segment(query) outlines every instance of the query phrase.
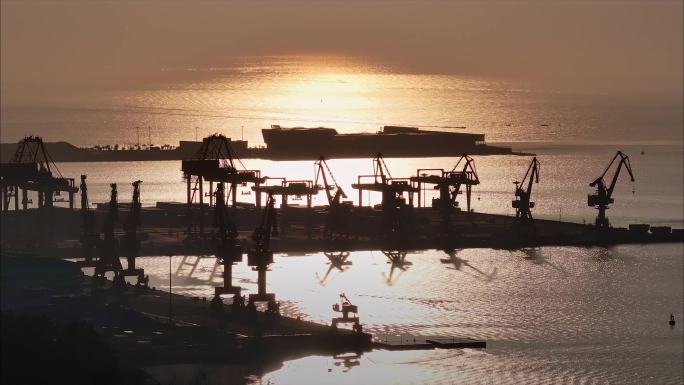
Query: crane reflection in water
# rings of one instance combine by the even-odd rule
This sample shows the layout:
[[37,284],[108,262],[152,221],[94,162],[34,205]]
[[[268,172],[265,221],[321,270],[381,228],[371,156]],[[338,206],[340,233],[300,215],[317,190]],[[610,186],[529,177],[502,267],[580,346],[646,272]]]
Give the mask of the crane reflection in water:
[[352,262],[347,260],[350,254],[349,252],[324,252],[324,254],[328,259],[328,268],[326,272],[322,278],[316,271],[316,276],[321,286],[325,286],[329,279],[330,275],[335,268],[339,272],[329,280],[331,280],[338,275],[348,270],[352,263]]
[[540,247],[532,247],[530,248],[521,248],[520,250],[525,254],[524,259],[538,265],[548,266],[557,271],[562,273],[563,275],[567,275],[566,271],[560,267],[549,261],[544,256]]
[[354,367],[360,365],[360,359],[362,355],[362,352],[354,352],[352,353],[347,353],[337,354],[333,355],[334,365],[339,367],[340,366],[344,367],[343,372],[348,372]]
[[[474,266],[468,261],[457,256],[459,249],[449,249],[444,251],[449,257],[448,259],[440,258],[440,262],[444,264],[450,264],[454,267],[447,267],[447,268],[463,272],[472,275],[477,278],[483,278],[488,282],[493,280],[496,277],[498,269],[495,266],[489,274],[481,270]],[[462,268],[467,267],[478,274],[469,273]]]
[[[407,252],[399,250],[383,250],[382,252],[388,259],[387,263],[390,264],[390,270],[388,274],[382,273],[382,275],[385,279],[385,281],[388,286],[392,286],[398,279],[408,268],[412,263],[406,260]],[[398,274],[395,275],[395,270],[399,270]]]

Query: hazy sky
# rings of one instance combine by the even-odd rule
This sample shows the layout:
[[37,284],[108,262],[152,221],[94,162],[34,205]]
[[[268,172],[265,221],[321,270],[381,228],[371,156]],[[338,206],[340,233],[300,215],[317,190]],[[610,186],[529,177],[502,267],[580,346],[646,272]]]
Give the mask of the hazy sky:
[[166,79],[164,69],[219,67],[251,55],[327,54],[359,57],[397,71],[429,73],[444,73],[527,80],[563,90],[608,93],[660,93],[682,95],[682,1],[527,2],[363,1],[145,2],[68,2],[2,1],[1,48],[3,102],[11,102],[13,95],[27,90],[48,92],[73,88],[127,87]]

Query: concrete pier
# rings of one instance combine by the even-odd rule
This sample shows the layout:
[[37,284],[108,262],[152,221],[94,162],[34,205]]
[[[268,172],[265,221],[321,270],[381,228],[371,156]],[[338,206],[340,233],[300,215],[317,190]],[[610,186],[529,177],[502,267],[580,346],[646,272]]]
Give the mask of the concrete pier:
[[[680,229],[655,227],[650,230],[637,226],[626,228],[598,228],[592,225],[536,219],[526,226],[516,225],[514,217],[494,214],[455,211],[448,232],[444,231],[439,212],[431,208],[412,208],[402,223],[399,234],[388,233],[382,226],[383,216],[381,210],[367,207],[354,209],[350,217],[350,233],[345,235],[324,236],[327,217],[325,208],[288,207],[277,211],[280,235],[272,239],[270,247],[273,252],[316,252],[325,251],[446,249],[455,248],[512,248],[543,246],[581,246],[675,242],[684,242],[684,232]],[[82,218],[77,210],[53,207],[45,210],[4,211],[0,217],[3,250],[39,252],[43,255],[59,257],[79,257],[82,252],[80,243]],[[185,205],[181,203],[179,210],[173,205],[160,204],[158,208],[143,208],[139,236],[141,241],[140,256],[214,254],[217,235],[213,228],[206,228],[203,235],[193,234],[188,238],[185,220]],[[246,250],[252,245],[251,234],[260,219],[261,211],[253,207],[238,207],[231,212],[232,219],[238,226],[238,240]],[[104,220],[105,210],[97,210],[96,219],[99,224]],[[115,235],[120,238],[124,233],[119,230]],[[205,222],[210,224],[211,218],[207,217]],[[121,211],[125,213],[125,205]]]

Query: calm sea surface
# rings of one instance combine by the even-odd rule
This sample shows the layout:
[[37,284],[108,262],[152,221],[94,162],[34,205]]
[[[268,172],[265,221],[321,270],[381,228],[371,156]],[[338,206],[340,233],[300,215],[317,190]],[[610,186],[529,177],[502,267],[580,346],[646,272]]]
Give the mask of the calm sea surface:
[[[488,340],[486,350],[444,350],[405,352],[374,351],[353,359],[359,365],[347,367],[343,358],[314,356],[287,362],[276,371],[248,378],[248,382],[261,384],[414,384],[457,383],[515,383],[682,384],[682,302],[682,244],[587,249],[547,247],[535,250],[507,251],[488,249],[470,249],[459,251],[454,259],[439,251],[408,252],[404,271],[392,268],[380,251],[351,253],[344,271],[331,269],[326,255],[278,255],[269,275],[269,291],[276,293],[285,314],[326,323],[335,315],[330,307],[343,291],[358,306],[365,329],[372,333],[383,333],[463,336]],[[213,285],[219,284],[221,267],[217,267],[213,258],[183,257],[172,258],[173,290],[191,295],[211,297]],[[152,373],[162,381],[188,381],[206,378],[214,385],[249,374],[250,369],[194,365],[154,367]],[[168,260],[164,258],[141,258],[139,263],[151,277],[151,284],[161,288],[168,284]],[[256,274],[243,263],[234,268],[234,281],[251,292],[256,291]],[[667,322],[670,312],[680,321],[671,329]]]
[[[362,321],[369,332],[437,334],[487,339],[487,350],[442,350],[415,352],[373,352],[350,358],[312,357],[286,362],[274,371],[256,374],[254,368],[222,366],[182,365],[149,368],[162,383],[355,384],[516,383],[679,384],[683,383],[683,286],[682,244],[598,248],[546,248],[509,251],[486,249],[462,249],[452,258],[439,251],[408,252],[404,269],[392,269],[382,251],[352,252],[345,270],[331,268],[326,255],[278,255],[269,275],[269,291],[275,292],[285,314],[327,323],[333,315],[331,306],[343,291],[359,306]],[[536,217],[592,222],[596,211],[585,204],[590,182],[601,173],[618,148],[630,155],[636,180],[633,185],[624,173],[615,191],[615,203],[607,214],[616,227],[638,222],[683,227],[682,107],[648,101],[638,102],[534,90],[519,84],[454,76],[397,74],[388,69],[335,60],[328,62],[306,58],[258,59],[239,67],[183,71],[183,82],[45,101],[2,106],[2,142],[14,141],[27,134],[40,134],[48,141],[65,140],[81,146],[110,143],[131,144],[148,141],[148,131],[154,144],[172,144],[199,136],[219,132],[257,144],[261,141],[259,129],[271,124],[332,126],[341,132],[374,131],[383,124],[416,124],[448,130],[486,133],[489,142],[512,142],[517,150],[536,152],[542,165],[540,183],[533,188]],[[67,163],[57,165],[66,178],[88,174],[91,202],[107,201],[109,183],[119,183],[120,201],[130,200],[131,182],[141,178],[143,205],[185,199],[179,161],[111,163]],[[492,156],[474,158],[482,184],[473,190],[475,211],[512,215],[513,182],[522,178],[531,158]],[[212,257],[173,256],[171,269],[175,292],[210,297],[222,271]],[[264,175],[304,179],[313,178],[313,162],[276,162],[244,159],[245,167],[261,169]],[[371,159],[330,160],[329,164],[338,181],[353,201],[359,198],[350,186],[358,174],[372,173]],[[406,177],[425,167],[452,168],[457,158],[387,159],[392,175]],[[166,287],[168,280],[167,258],[140,258],[153,286]],[[256,275],[242,263],[235,268],[236,281],[249,292],[256,290]],[[673,329],[666,324],[671,312],[679,320]],[[253,200],[246,189],[240,200]],[[378,204],[378,195],[363,198]]]

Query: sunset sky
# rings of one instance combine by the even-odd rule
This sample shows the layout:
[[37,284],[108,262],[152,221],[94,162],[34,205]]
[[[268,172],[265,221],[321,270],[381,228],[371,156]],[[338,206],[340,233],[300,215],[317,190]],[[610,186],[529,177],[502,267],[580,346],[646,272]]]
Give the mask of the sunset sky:
[[349,57],[400,72],[417,73],[440,73],[521,80],[562,91],[596,93],[655,94],[681,100],[682,84],[682,1],[622,2],[484,2],[410,1],[406,2],[366,1],[148,2],[68,2],[2,1],[2,78],[3,104],[12,103],[14,97],[24,92],[58,93],[66,90],[144,87],[149,82],[173,82],[178,80],[178,70],[215,68],[230,65],[250,56],[307,54]]

